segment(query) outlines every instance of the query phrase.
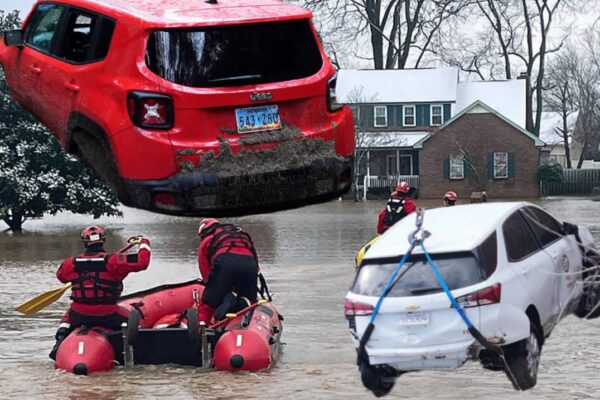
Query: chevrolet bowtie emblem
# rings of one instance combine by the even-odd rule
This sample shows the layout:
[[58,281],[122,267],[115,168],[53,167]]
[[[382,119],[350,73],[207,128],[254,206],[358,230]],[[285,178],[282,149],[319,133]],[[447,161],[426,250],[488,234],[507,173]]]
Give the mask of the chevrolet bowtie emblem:
[[419,309],[420,307],[419,305],[415,304],[411,304],[406,307],[406,311],[415,311]]

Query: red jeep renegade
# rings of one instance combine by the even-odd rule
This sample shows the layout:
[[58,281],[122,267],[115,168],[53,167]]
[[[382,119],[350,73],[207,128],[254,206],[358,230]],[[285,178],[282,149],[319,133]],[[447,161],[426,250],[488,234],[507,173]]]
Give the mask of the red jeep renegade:
[[309,10],[274,0],[58,0],[38,2],[23,24],[23,29],[6,32],[0,47],[0,58],[12,96],[54,132],[66,151],[80,156],[117,194],[123,204],[172,214],[239,214],[286,208],[329,199],[348,191],[351,179],[351,160],[354,149],[354,129],[351,111],[335,102],[336,75],[312,25]]

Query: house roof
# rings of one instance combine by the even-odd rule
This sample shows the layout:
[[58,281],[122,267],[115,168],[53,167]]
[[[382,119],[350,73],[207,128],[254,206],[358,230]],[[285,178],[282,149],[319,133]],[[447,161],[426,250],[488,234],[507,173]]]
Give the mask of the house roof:
[[473,103],[442,125],[439,129],[439,131],[450,125],[460,118],[464,115],[470,113],[489,113],[493,114],[510,125],[518,131],[534,141],[536,147],[542,147],[546,145],[542,140],[529,132],[522,127],[517,124],[513,121],[506,117],[501,114],[494,109],[483,102],[478,100]]
[[[551,112],[542,112],[540,124],[540,139],[549,145],[553,145],[563,143],[562,134],[556,131],[556,128],[562,128],[563,123],[561,114],[553,111]],[[567,118],[567,124],[570,129],[573,129],[578,117],[579,111],[573,111]]]
[[430,136],[430,132],[426,131],[399,131],[379,132],[364,132],[360,135],[364,135],[362,139],[357,141],[357,147],[360,148],[421,148],[424,141]]
[[525,129],[526,115],[526,103],[525,105],[526,82],[523,78],[514,80],[494,81],[464,81],[458,83],[457,94],[457,98],[453,114],[455,114],[465,109],[476,101],[480,101],[486,104],[521,127]]
[[467,81],[459,82],[458,69],[454,67],[443,67],[432,69],[374,70],[342,70],[338,71],[337,96],[339,101],[350,104],[399,104],[428,103],[441,102],[452,103],[452,115],[457,114],[478,100],[484,102],[521,127],[525,128],[525,101],[526,81],[521,79],[498,81]]
[[[424,244],[428,252],[435,253],[470,251],[480,245],[502,222],[510,214],[527,203],[519,202],[494,202],[490,203],[471,204],[427,209],[424,214],[422,229],[428,231],[432,234],[425,239]],[[416,213],[412,213],[392,226],[377,242],[373,244],[365,256],[365,260],[392,257],[398,257],[404,254],[409,248],[408,236],[415,231]],[[418,245],[413,253],[423,253]]]
[[432,69],[373,70],[339,70],[338,75],[338,83],[336,89],[338,100],[344,103],[407,103],[430,102],[455,102],[457,97],[458,68],[453,67],[444,67]]

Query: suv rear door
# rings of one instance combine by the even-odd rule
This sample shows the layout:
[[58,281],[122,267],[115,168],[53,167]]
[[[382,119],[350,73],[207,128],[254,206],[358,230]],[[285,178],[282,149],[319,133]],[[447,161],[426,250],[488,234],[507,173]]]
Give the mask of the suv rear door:
[[62,21],[61,28],[53,58],[47,60],[45,69],[43,73],[41,92],[44,101],[42,105],[46,119],[46,123],[58,136],[64,141],[70,114],[78,109],[80,94],[86,87],[86,75],[92,76],[96,64],[106,56],[115,23],[113,21],[91,12],[79,9],[69,8]]
[[[423,255],[413,255],[403,267],[398,280],[383,302],[377,318],[377,327],[371,336],[372,346],[389,348],[419,346],[438,346],[445,343],[456,343],[470,339],[465,334],[466,327],[454,308],[450,307],[448,299],[431,268]],[[486,271],[481,267],[473,253],[467,252],[452,254],[433,254],[432,257],[451,291],[455,291],[483,283],[492,269]],[[398,265],[398,261],[370,260],[364,263],[358,272],[351,293],[378,298]],[[468,307],[465,311],[475,326],[480,327],[480,310]],[[356,319],[357,332],[365,329],[368,318]]]
[[302,130],[302,125],[314,127],[325,123],[325,111],[326,75],[333,72],[323,70],[324,58],[316,39],[309,19],[301,19],[232,25],[221,25],[198,28],[194,30],[186,29],[156,30],[150,33],[147,49],[146,60],[149,69],[165,80],[161,83],[165,94],[173,96],[176,116],[179,130],[173,135],[173,142],[200,142],[217,144],[217,137],[222,136],[235,140],[239,133],[273,129],[279,124],[296,126]]

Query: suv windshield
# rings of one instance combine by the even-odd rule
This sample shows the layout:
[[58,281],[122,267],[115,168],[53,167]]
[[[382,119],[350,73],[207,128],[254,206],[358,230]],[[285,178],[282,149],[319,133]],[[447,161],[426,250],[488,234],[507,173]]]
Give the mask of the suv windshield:
[[[439,292],[443,290],[439,284],[433,271],[423,256],[415,256],[410,258],[400,272],[400,278],[389,294],[389,297],[420,296]],[[452,290],[473,285],[483,281],[485,277],[474,256],[469,253],[454,255],[431,255],[448,286]],[[398,261],[382,263],[366,264],[360,268],[351,291],[357,294],[371,296],[380,296],[388,281],[398,265]]]
[[308,77],[319,71],[323,64],[321,54],[308,20],[215,27],[195,30],[164,30],[152,32],[149,40],[146,55],[147,65],[154,73],[174,83],[194,87],[234,86],[246,84],[254,84],[278,82]]

